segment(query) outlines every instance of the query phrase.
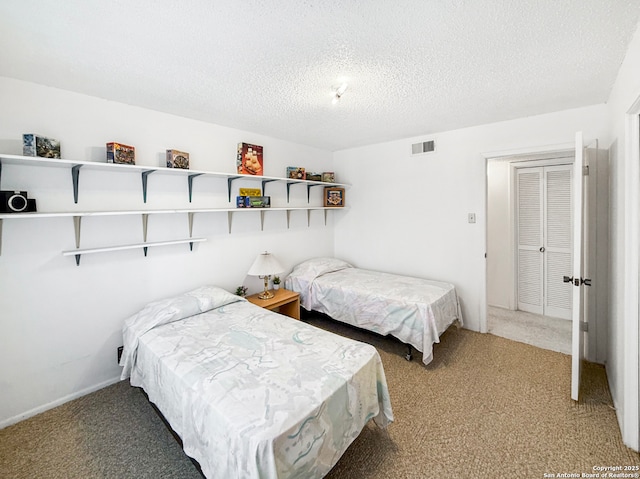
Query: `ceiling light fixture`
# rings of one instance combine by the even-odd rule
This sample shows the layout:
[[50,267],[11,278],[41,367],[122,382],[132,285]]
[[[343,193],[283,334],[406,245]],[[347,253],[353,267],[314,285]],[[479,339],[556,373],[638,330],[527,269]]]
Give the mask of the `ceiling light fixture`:
[[335,90],[334,95],[332,100],[332,104],[337,104],[346,90],[348,86],[347,83],[343,83],[336,89]]

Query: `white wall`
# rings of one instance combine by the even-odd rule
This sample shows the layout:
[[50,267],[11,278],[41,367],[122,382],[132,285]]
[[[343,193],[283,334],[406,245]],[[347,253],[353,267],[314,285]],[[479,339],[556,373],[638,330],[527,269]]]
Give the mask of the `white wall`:
[[[605,104],[589,107],[412,138],[335,152],[335,166],[343,180],[353,184],[346,201],[350,206],[349,221],[337,221],[335,233],[336,255],[352,262],[358,266],[449,281],[456,285],[462,304],[465,323],[469,329],[479,331],[486,312],[485,274],[486,228],[486,162],[483,154],[522,149],[546,149],[550,145],[573,144],[576,131],[582,130],[586,138],[598,138],[602,141],[609,142]],[[411,143],[435,139],[436,152],[411,158]],[[476,213],[477,223],[468,224],[467,213]]]
[[[264,231],[260,230],[259,213],[234,217],[232,234],[228,233],[225,213],[195,214],[193,237],[207,237],[206,243],[196,244],[192,253],[186,244],[151,249],[145,259],[141,249],[83,256],[79,268],[72,257],[62,257],[61,251],[76,248],[72,218],[12,219],[3,220],[0,265],[0,428],[32,414],[115,381],[121,372],[116,363],[116,348],[122,344],[121,329],[124,320],[148,302],[206,284],[216,284],[232,291],[243,282],[254,292],[259,291],[262,281],[245,275],[255,256],[266,249],[274,253],[287,268],[313,255],[333,255],[333,220],[344,212],[330,213],[326,227],[321,212],[312,212],[309,228],[305,212],[293,212],[288,230],[284,211],[266,213]],[[266,176],[284,176],[286,165],[305,166],[311,170],[332,171],[332,153],[259,135],[0,77],[0,153],[22,154],[22,133],[33,132],[61,140],[64,159],[105,161],[105,142],[118,141],[136,146],[137,164],[162,166],[167,147],[190,152],[192,169],[234,173],[237,143],[242,141],[264,145]],[[189,208],[186,179],[150,174],[147,205],[142,200],[140,175],[136,173],[110,173],[80,170],[79,205],[74,205],[69,168],[43,168],[2,165],[1,188],[27,190],[38,202],[39,211]],[[142,242],[141,216],[83,218],[81,247]],[[188,237],[187,214],[149,216],[149,241]],[[228,207],[226,185],[223,179],[195,178],[193,207]],[[276,206],[286,206],[284,183],[269,183],[265,190]],[[306,188],[295,184],[291,189],[291,205],[306,205]],[[321,190],[312,189],[312,203],[321,205]],[[242,182],[234,185],[233,196]],[[260,187],[257,182],[245,186]]]
[[610,330],[609,357],[607,368],[609,383],[625,443],[637,450],[640,446],[638,410],[638,279],[637,275],[638,239],[638,163],[628,152],[630,138],[627,131],[627,113],[640,97],[640,27],[631,43],[609,99],[607,112],[612,134],[610,174],[610,229],[611,233],[610,240],[611,255],[610,264]]

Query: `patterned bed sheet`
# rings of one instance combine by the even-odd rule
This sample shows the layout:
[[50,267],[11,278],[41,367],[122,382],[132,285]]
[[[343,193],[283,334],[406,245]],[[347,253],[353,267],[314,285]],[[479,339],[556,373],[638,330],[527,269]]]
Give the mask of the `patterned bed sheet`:
[[302,306],[306,309],[322,312],[336,320],[383,335],[391,335],[423,352],[423,364],[429,364],[433,359],[433,344],[439,342],[440,335],[457,320],[462,326],[462,315],[455,287],[449,283],[356,268],[348,263],[336,258],[315,258],[298,264],[284,282],[286,288],[300,293]]
[[142,387],[182,440],[185,453],[197,460],[207,478],[320,478],[328,473],[370,419],[383,428],[394,420],[383,366],[375,348],[325,331],[259,307],[215,287],[206,287],[176,298],[151,304],[125,322],[124,330],[123,379],[129,376],[132,386]]

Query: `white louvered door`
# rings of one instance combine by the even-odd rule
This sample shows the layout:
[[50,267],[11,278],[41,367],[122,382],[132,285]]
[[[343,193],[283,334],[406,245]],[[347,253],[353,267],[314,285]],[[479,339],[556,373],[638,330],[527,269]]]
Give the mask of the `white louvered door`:
[[572,166],[544,167],[545,208],[544,235],[545,251],[543,255],[544,259],[544,315],[571,320],[572,300],[572,286],[563,282],[563,277],[572,271],[572,175]]
[[517,173],[517,221],[518,309],[534,313],[567,319],[571,319],[572,287],[561,280],[572,268],[571,176],[572,172],[570,165],[529,168],[518,168]]
[[517,221],[518,261],[518,309],[538,314],[543,314],[543,263],[540,249],[543,245],[543,168],[523,168],[517,170]]

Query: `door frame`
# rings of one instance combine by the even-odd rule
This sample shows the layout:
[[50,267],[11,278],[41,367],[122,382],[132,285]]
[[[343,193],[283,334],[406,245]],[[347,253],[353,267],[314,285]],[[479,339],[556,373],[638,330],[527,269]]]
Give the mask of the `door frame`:
[[[539,159],[544,156],[550,157],[556,155],[573,154],[576,145],[573,142],[549,145],[543,145],[532,147],[485,152],[481,153],[485,163],[484,200],[484,228],[485,260],[482,264],[483,271],[481,273],[484,280],[481,284],[481,292],[480,297],[481,301],[479,314],[480,318],[479,325],[481,333],[488,333],[487,318],[488,299],[486,250],[488,249],[488,194],[489,190],[488,179],[488,171],[489,161],[505,161],[509,158],[521,158],[521,161],[535,157]],[[510,208],[513,206],[512,195],[515,194],[513,190],[513,183],[510,184],[508,193]],[[512,249],[509,253],[512,258],[515,253],[513,249],[513,239],[510,243]],[[511,216],[510,220],[513,225],[513,215],[515,214],[511,209],[510,213]],[[516,301],[512,295],[511,302]]]
[[622,415],[619,419],[624,443],[636,450],[640,450],[640,330],[639,326],[640,318],[639,292],[640,282],[640,207],[638,203],[640,199],[640,96],[628,111],[625,120],[625,198],[625,229],[624,233],[625,243],[625,262],[627,266],[624,270],[624,289],[623,342],[623,361],[622,386],[623,392]]

